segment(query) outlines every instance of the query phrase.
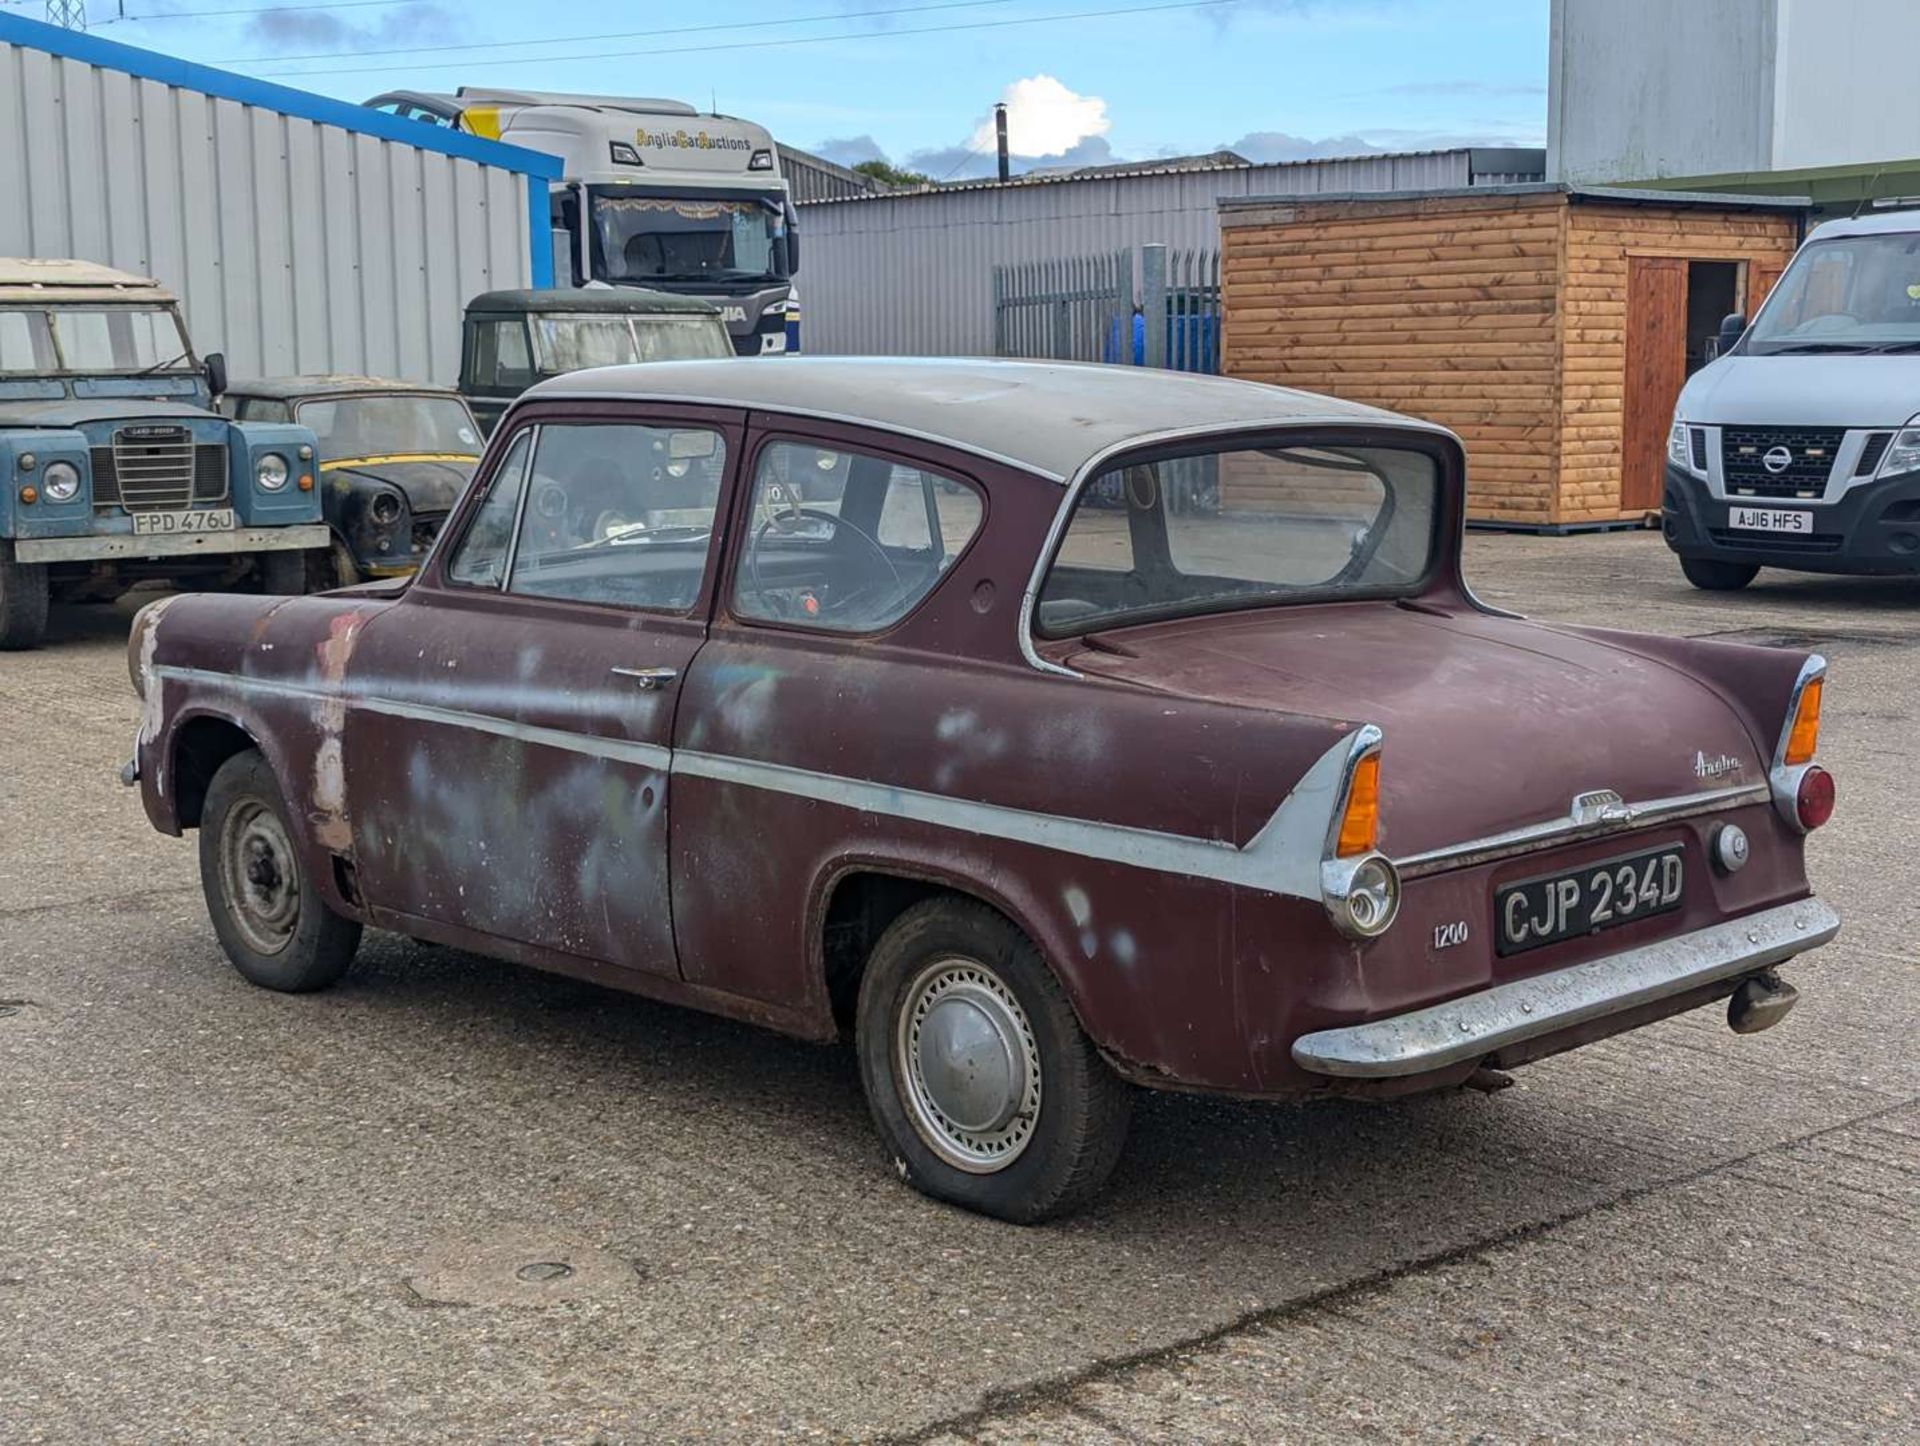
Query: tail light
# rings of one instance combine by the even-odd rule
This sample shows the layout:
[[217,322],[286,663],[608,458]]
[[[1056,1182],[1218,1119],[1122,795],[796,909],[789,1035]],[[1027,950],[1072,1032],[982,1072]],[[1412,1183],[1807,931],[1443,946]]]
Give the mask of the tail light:
[[1816,752],[1819,728],[1821,702],[1824,686],[1824,677],[1817,674],[1803,683],[1789,726],[1784,747],[1783,762],[1790,767],[1811,762]]
[[1831,775],[1813,761],[1817,748],[1826,663],[1816,654],[1808,658],[1797,679],[1769,777],[1777,814],[1803,833],[1827,823],[1835,805],[1835,786]]
[[1378,851],[1380,800],[1379,796],[1381,731],[1368,724],[1351,737],[1338,808],[1330,826],[1321,874],[1323,903],[1336,927],[1350,937],[1364,940],[1383,934],[1397,917],[1402,885],[1393,863]]
[[1801,829],[1810,831],[1823,825],[1831,818],[1835,806],[1836,792],[1832,776],[1825,769],[1815,765],[1805,769],[1799,779],[1795,801],[1796,818]]

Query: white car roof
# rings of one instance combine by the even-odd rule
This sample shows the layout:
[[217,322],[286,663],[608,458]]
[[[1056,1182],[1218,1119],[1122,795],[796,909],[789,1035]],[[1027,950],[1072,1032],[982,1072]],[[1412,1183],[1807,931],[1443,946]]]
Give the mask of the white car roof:
[[575,372],[539,383],[524,394],[525,400],[622,397],[765,409],[868,425],[946,444],[1062,481],[1114,448],[1215,431],[1311,425],[1380,425],[1445,435],[1445,429],[1395,413],[1308,392],[1219,377],[1126,366],[982,359],[788,357],[656,362]]
[[1920,233],[1920,209],[1909,208],[1902,210],[1869,211],[1857,216],[1828,221],[1815,228],[1807,237],[1808,242],[1844,236],[1910,232]]

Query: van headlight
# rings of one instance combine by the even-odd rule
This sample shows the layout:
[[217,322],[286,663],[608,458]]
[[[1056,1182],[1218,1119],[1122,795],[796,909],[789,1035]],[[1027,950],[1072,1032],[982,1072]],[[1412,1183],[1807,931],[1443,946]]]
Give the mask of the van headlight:
[[1682,421],[1677,419],[1671,424],[1667,445],[1667,459],[1670,464],[1688,472],[1692,471],[1687,425]]
[[55,461],[45,467],[40,485],[43,496],[50,502],[63,503],[70,501],[78,494],[81,484],[81,477],[78,469],[71,462]]
[[285,458],[276,453],[267,453],[256,461],[256,482],[261,489],[268,492],[278,492],[284,489],[289,481],[290,469]]
[[1882,478],[1916,471],[1920,471],[1920,427],[1909,425],[1896,434],[1887,448],[1875,475]]

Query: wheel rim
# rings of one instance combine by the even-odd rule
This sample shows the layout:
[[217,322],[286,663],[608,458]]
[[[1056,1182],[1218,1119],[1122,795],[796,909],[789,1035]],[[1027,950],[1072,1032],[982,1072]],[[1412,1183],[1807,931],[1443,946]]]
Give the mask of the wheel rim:
[[895,1066],[915,1129],[929,1148],[945,1162],[970,1173],[992,1173],[1010,1166],[1030,1144],[1041,1106],[1042,1080],[1038,1048],[1030,1021],[1009,986],[988,968],[965,958],[946,958],[924,967],[906,990],[896,1033]]
[[286,948],[298,927],[300,908],[299,878],[292,844],[278,816],[263,803],[248,798],[229,809],[222,826],[220,855],[225,908],[232,922],[250,949],[262,955],[276,955]]

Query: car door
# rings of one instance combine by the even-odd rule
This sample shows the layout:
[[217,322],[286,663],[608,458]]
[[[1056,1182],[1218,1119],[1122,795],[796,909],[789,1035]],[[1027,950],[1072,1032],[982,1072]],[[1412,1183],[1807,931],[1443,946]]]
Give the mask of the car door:
[[464,931],[478,947],[490,937],[651,973],[676,973],[666,856],[670,742],[679,685],[706,636],[716,555],[741,436],[737,419],[710,408],[568,415],[548,409],[522,413],[444,546],[403,602],[380,616],[353,648],[344,754],[357,886],[381,922],[425,919]]

